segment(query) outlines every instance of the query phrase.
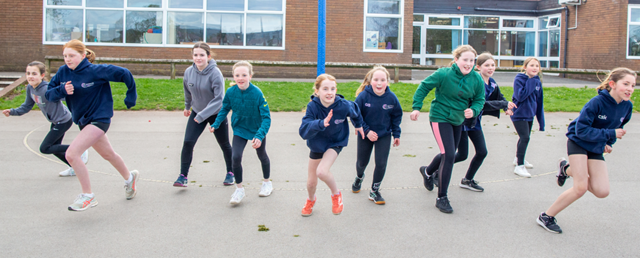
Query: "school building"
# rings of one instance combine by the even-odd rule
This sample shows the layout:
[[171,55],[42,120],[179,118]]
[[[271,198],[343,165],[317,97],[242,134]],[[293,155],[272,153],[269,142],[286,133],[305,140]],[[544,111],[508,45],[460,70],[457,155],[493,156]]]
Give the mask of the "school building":
[[[608,69],[623,66],[637,70],[640,65],[640,0],[348,0],[327,0],[326,62],[446,65],[452,60],[451,51],[461,44],[470,44],[479,52],[488,51],[494,55],[502,67],[520,66],[527,56],[536,56],[544,67],[596,69]],[[191,43],[199,41],[209,42],[218,60],[247,60],[315,62],[317,57],[317,1],[301,0],[64,0],[18,1],[0,0],[3,10],[0,16],[0,71],[23,71],[27,63],[33,60],[43,60],[46,55],[62,56],[62,44],[71,39],[80,39],[100,57],[165,59],[189,59]],[[256,67],[257,77],[315,77],[315,68],[279,67]],[[137,74],[168,74],[168,65],[121,64]],[[327,72],[343,78],[361,78],[365,73],[360,69],[327,68]],[[404,79],[410,76],[410,71],[404,69],[401,74]],[[222,69],[227,76],[231,69]],[[179,75],[186,65],[178,68]],[[58,62],[51,65],[56,67],[63,64]]]

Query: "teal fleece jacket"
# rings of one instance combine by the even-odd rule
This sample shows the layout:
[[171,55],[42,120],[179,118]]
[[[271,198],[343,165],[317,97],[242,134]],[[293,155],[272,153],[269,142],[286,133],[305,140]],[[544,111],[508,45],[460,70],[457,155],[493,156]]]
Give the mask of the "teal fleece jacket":
[[261,90],[251,83],[246,90],[241,90],[236,84],[227,90],[223,100],[222,107],[218,114],[215,122],[211,125],[214,129],[218,129],[223,120],[226,118],[230,110],[233,110],[231,121],[231,125],[233,130],[233,134],[247,140],[257,139],[263,141],[270,127],[271,122],[269,106]]

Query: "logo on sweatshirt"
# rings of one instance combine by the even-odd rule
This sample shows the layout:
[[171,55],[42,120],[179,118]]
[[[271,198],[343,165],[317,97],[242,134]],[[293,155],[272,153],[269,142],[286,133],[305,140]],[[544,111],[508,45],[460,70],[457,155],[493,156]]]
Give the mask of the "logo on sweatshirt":
[[91,83],[82,83],[81,86],[82,88],[86,88],[94,86],[94,82],[89,82]]
[[383,104],[382,108],[385,110],[393,109],[394,107],[394,105]]
[[369,103],[365,103],[364,106],[367,107],[371,107],[371,104]]
[[620,122],[622,123],[624,119],[624,117],[621,117]]
[[346,120],[344,119],[335,119],[334,122],[336,124],[340,124],[344,122]]
[[194,85],[194,83],[188,83],[188,85],[189,87],[193,87]]
[[539,91],[541,87],[540,86],[536,86],[535,90],[536,88],[536,91]]
[[598,115],[598,118],[604,120],[608,119],[607,118],[607,116],[605,115]]

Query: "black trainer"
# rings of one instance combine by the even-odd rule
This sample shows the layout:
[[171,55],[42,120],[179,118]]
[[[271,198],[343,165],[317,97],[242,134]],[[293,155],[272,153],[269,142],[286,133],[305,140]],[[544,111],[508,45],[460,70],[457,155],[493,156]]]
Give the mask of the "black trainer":
[[469,180],[465,178],[463,178],[459,186],[462,188],[465,188],[474,191],[479,192],[483,192],[484,190],[484,188],[478,185],[476,180]]
[[436,206],[441,212],[446,213],[452,213],[453,211],[453,210],[446,195],[442,197],[438,198],[437,198],[435,207]]
[[563,186],[566,180],[569,176],[566,174],[566,170],[569,166],[568,162],[563,158],[561,158],[558,163],[558,169],[557,180],[557,184],[561,187]]
[[433,178],[433,176],[429,176],[426,171],[427,167],[425,166],[421,166],[419,169],[421,176],[422,174],[424,186],[428,191],[432,191],[434,187]]
[[364,173],[362,177],[363,178],[360,178],[356,176],[354,183],[352,185],[352,189],[353,193],[359,193],[361,189],[361,185],[364,177]]
[[556,224],[556,220],[555,217],[550,216],[546,214],[543,212],[537,219],[537,223],[542,227],[548,231],[552,233],[556,233],[557,234],[562,233],[562,231],[560,227]]
[[438,187],[439,189],[439,172],[437,169],[432,175],[433,180],[435,187]]
[[379,191],[375,191],[371,190],[369,194],[369,200],[373,201],[375,204],[379,204],[380,205],[385,204],[385,201],[383,197],[381,196]]

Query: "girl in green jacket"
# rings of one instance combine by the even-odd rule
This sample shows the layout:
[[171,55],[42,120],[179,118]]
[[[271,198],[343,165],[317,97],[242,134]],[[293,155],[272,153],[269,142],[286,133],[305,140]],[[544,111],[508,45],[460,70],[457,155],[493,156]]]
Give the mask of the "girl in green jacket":
[[[421,82],[413,97],[413,111],[410,116],[411,120],[416,121],[420,114],[424,99],[432,89],[436,88],[435,98],[432,102],[429,116],[430,124],[441,153],[441,158],[435,157],[429,166],[422,166],[419,170],[424,180],[424,185],[427,190],[433,190],[434,184],[433,173],[438,173],[439,182],[438,197],[436,201],[436,207],[443,213],[453,213],[452,208],[447,197],[447,192],[451,177],[456,151],[460,138],[465,118],[471,118],[479,115],[484,105],[485,100],[484,87],[484,82],[480,74],[473,70],[477,53],[470,45],[461,45],[452,52],[454,59],[451,66],[439,69]],[[468,121],[475,121],[474,118]]]

